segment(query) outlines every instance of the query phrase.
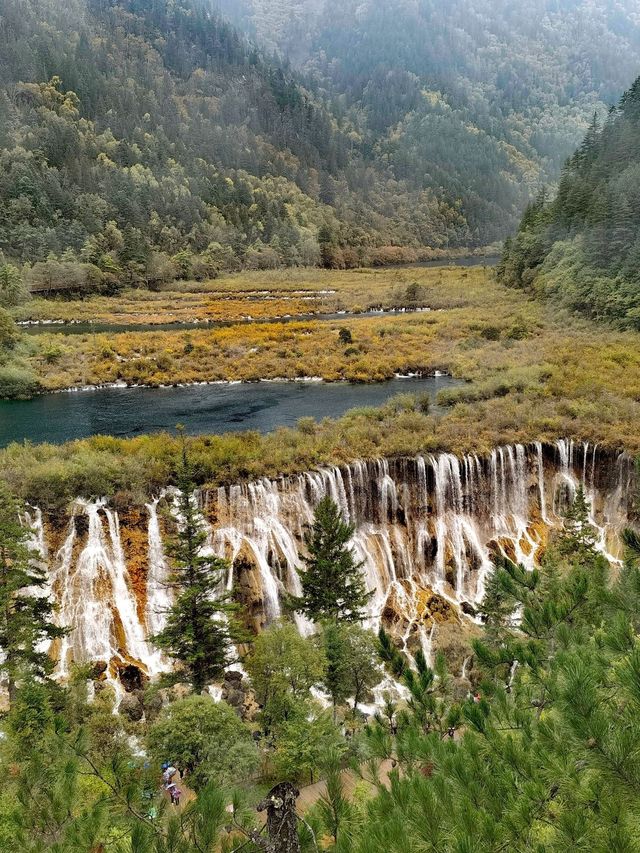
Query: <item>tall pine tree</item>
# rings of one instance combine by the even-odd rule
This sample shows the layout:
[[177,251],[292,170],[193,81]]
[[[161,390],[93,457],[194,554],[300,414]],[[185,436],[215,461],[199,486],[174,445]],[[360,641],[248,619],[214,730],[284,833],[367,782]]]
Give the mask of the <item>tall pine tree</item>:
[[573,561],[583,563],[592,558],[595,552],[596,538],[596,533],[589,519],[590,505],[582,485],[578,485],[575,496],[564,517],[564,531],[560,541],[560,548],[561,552],[571,557]]
[[220,677],[231,661],[232,635],[236,633],[233,618],[234,606],[220,590],[221,582],[228,570],[228,562],[205,551],[207,535],[198,514],[193,495],[195,485],[192,467],[188,458],[186,442],[183,437],[181,461],[178,473],[178,489],[179,532],[166,549],[172,566],[168,582],[176,598],[168,613],[166,625],[151,641],[182,665],[182,671],[174,677],[186,677],[197,694],[212,681]]
[[46,591],[46,578],[44,570],[38,563],[38,556],[29,544],[29,531],[21,522],[20,518],[23,508],[5,486],[0,485],[0,650],[2,654],[0,669],[7,681],[10,703],[14,701],[17,687],[23,682],[31,678],[44,679],[52,673],[54,662],[45,649],[49,642],[64,634],[65,630],[54,623],[52,602]]
[[320,501],[316,509],[313,526],[307,541],[308,556],[304,557],[305,569],[299,570],[302,586],[302,596],[291,599],[294,609],[303,613],[314,622],[329,621],[336,623],[350,623],[362,621],[364,609],[372,593],[367,592],[364,578],[360,570],[363,565],[356,560],[350,544],[355,527],[344,522],[339,509],[335,502],[327,496]]

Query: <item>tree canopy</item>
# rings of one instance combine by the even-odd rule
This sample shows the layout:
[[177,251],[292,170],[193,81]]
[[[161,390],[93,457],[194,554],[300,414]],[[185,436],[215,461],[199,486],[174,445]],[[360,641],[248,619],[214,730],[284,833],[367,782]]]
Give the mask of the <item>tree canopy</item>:
[[544,193],[527,208],[516,235],[507,242],[498,273],[505,283],[525,288],[590,316],[626,328],[640,329],[640,143],[640,77],[623,96],[616,108],[612,108],[603,123],[595,116],[581,145],[566,163],[556,197],[550,198]]

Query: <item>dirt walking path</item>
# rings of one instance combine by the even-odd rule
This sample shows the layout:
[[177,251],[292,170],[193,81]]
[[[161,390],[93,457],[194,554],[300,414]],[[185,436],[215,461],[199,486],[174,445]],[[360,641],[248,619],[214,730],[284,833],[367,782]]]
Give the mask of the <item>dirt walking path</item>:
[[[326,794],[326,781],[322,780],[318,782],[301,788],[299,797],[297,801],[297,806],[300,813],[304,813],[310,809],[320,798]],[[341,774],[345,797],[351,798],[358,784],[364,780],[352,770],[344,770]],[[392,769],[392,764],[391,760],[386,760],[381,764],[380,771],[380,779],[387,788],[389,784],[389,775]],[[375,786],[369,782],[365,782],[370,788],[373,793]]]

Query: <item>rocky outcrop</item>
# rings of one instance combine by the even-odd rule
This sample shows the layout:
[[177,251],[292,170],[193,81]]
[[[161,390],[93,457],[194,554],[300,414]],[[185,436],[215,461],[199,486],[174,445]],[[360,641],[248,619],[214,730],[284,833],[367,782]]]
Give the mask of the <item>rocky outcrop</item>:
[[144,716],[144,707],[140,698],[136,695],[132,693],[126,693],[120,700],[118,707],[118,713],[124,716],[132,722],[136,722],[142,720]]

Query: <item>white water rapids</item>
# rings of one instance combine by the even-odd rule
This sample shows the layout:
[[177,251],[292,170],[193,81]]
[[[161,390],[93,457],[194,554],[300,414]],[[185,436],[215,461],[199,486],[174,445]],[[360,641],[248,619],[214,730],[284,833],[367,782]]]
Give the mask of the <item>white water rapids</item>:
[[[441,455],[356,462],[348,466],[327,468],[291,477],[221,487],[199,495],[203,519],[209,528],[209,549],[232,562],[225,586],[235,590],[250,623],[259,628],[281,615],[283,594],[301,592],[296,567],[301,565],[305,533],[313,519],[314,507],[328,493],[339,506],[345,519],[356,526],[352,544],[372,595],[367,618],[372,628],[391,623],[400,639],[416,638],[429,657],[434,625],[423,625],[420,596],[431,590],[450,603],[474,605],[481,599],[494,554],[502,552],[532,568],[549,526],[558,524],[578,485],[582,482],[591,505],[591,519],[598,532],[598,548],[613,560],[619,559],[618,532],[631,520],[635,472],[630,457],[599,452],[597,447],[562,440],[554,446],[514,445],[497,448],[488,457]],[[163,583],[167,569],[158,499],[146,505],[145,577],[143,587],[133,584],[121,530],[128,524],[103,500],[76,500],[64,535],[53,549],[47,520],[35,509],[27,519],[34,531],[33,541],[48,569],[49,587],[58,604],[58,621],[71,629],[55,648],[59,677],[68,676],[72,662],[103,661],[114,675],[119,665],[134,664],[151,676],[167,665],[147,639],[161,628],[170,597]],[[311,626],[299,618],[299,631],[307,633]]]

